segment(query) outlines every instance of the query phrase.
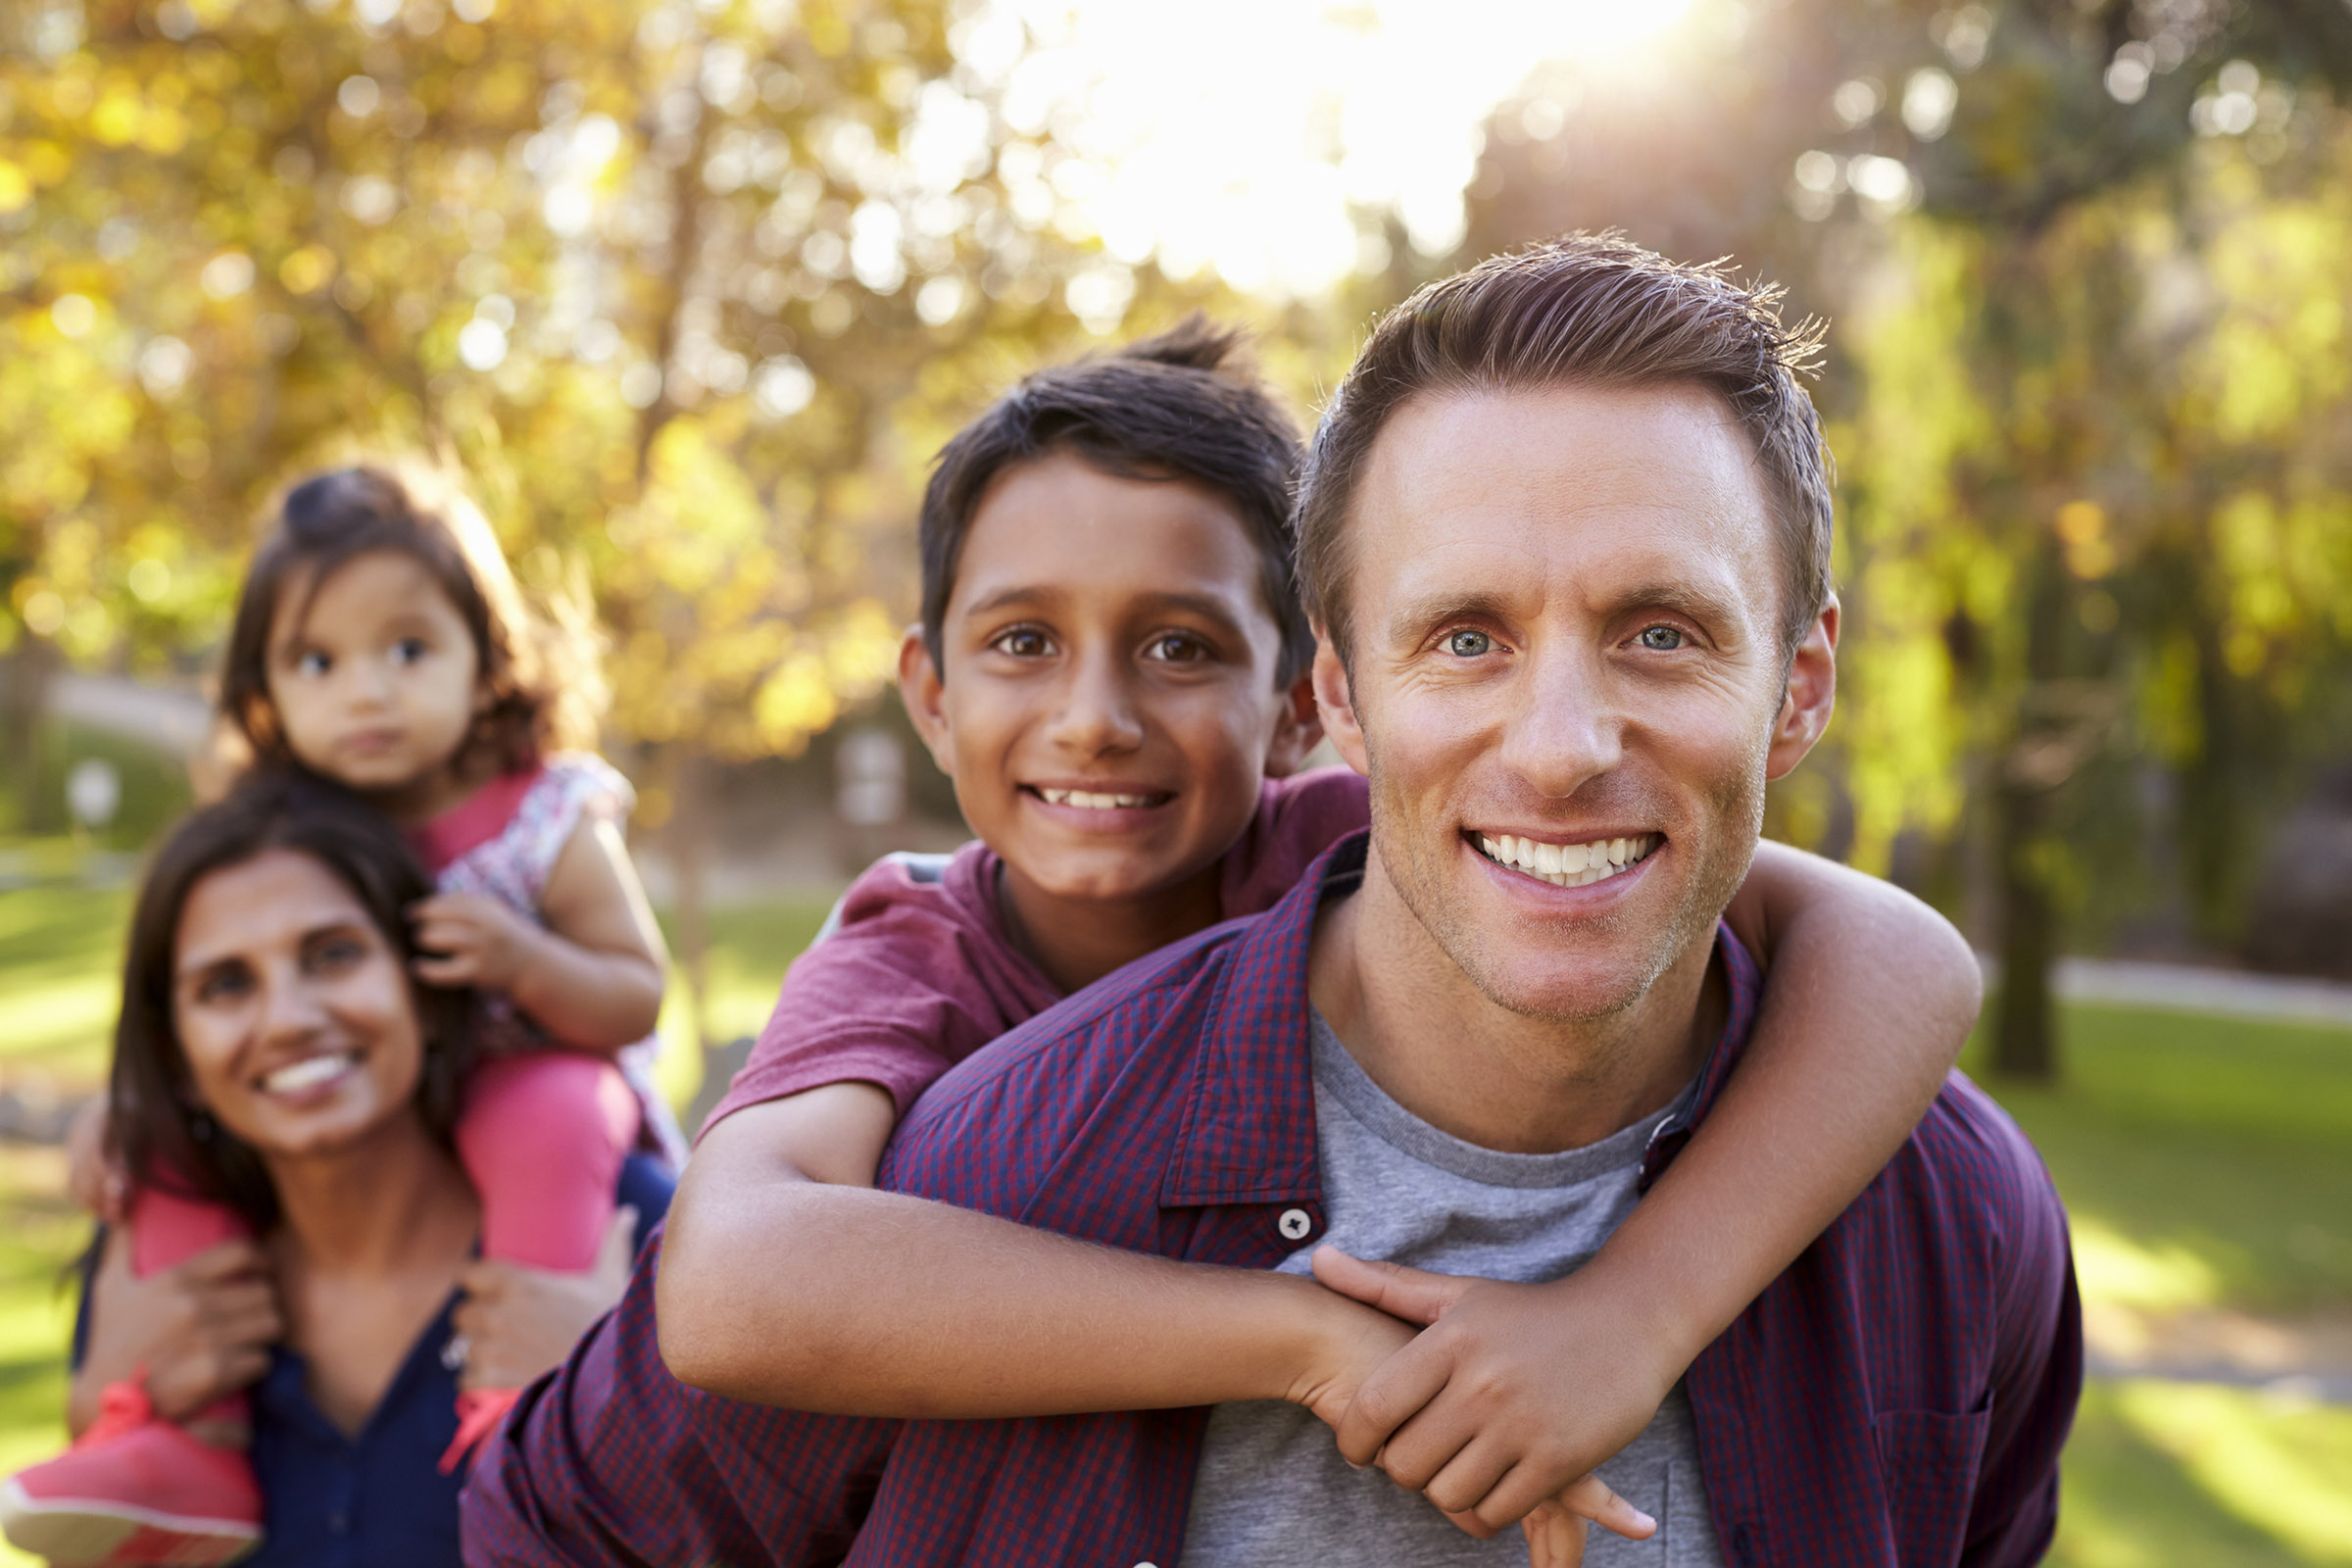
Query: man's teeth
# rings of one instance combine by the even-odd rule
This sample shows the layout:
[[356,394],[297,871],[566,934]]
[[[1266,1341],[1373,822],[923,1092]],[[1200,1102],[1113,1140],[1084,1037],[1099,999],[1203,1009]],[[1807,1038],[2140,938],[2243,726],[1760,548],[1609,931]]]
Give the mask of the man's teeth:
[[1614,874],[1645,858],[1663,842],[1660,835],[1650,834],[1566,845],[1552,844],[1507,834],[1494,836],[1479,835],[1479,848],[1491,859],[1562,887],[1584,886]]
[[305,1058],[273,1070],[263,1077],[262,1086],[266,1092],[290,1094],[302,1092],[331,1080],[345,1071],[357,1058],[352,1053],[334,1053]]
[[1064,789],[1041,788],[1038,792],[1047,803],[1102,810],[1147,807],[1152,803],[1152,796],[1101,793]]

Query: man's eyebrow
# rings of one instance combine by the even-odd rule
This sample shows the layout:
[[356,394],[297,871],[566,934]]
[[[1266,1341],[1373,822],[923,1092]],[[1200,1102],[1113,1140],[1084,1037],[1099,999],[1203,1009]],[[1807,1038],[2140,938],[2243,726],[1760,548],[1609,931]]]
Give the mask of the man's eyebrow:
[[1509,618],[1509,608],[1500,596],[1483,592],[1442,592],[1408,600],[1389,617],[1388,628],[1391,641],[1417,640],[1431,627],[1453,620],[1477,620],[1497,621]]
[[1612,615],[1650,610],[1663,610],[1678,612],[1703,624],[1720,628],[1739,625],[1744,617],[1742,607],[1731,599],[1687,581],[1660,580],[1632,587],[1615,596],[1608,609]]

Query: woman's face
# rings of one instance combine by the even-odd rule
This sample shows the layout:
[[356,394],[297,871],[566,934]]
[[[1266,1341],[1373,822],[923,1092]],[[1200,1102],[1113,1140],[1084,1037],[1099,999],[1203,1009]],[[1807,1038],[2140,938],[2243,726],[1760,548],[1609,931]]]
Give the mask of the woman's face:
[[196,1097],[221,1126],[268,1158],[296,1158],[343,1152],[413,1112],[424,1053],[410,980],[400,955],[344,884],[316,859],[297,851],[273,850],[202,877],[182,906],[175,942],[172,1011]]

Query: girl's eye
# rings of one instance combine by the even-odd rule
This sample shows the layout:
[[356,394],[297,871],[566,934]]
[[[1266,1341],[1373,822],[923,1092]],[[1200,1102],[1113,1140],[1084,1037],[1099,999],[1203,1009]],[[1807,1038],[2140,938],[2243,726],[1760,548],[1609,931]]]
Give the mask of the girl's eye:
[[1651,651],[1673,651],[1686,647],[1687,639],[1681,629],[1666,625],[1653,625],[1642,630],[1636,639],[1639,646]]
[[1041,632],[1030,629],[1016,629],[1002,634],[991,646],[997,651],[1017,659],[1040,658],[1052,653],[1051,641]]
[[1486,632],[1464,629],[1454,631],[1447,636],[1445,645],[1448,653],[1456,657],[1468,659],[1482,657],[1492,650],[1492,639]]
[[422,639],[411,637],[402,639],[394,647],[394,661],[401,664],[413,664],[420,661],[427,651],[427,646]]
[[331,666],[331,660],[323,653],[314,650],[305,652],[298,657],[295,667],[298,674],[314,678],[324,675]]
[[1168,633],[1154,639],[1148,649],[1148,657],[1157,661],[1175,663],[1188,663],[1201,662],[1208,657],[1209,651],[1202,639],[1188,633]]

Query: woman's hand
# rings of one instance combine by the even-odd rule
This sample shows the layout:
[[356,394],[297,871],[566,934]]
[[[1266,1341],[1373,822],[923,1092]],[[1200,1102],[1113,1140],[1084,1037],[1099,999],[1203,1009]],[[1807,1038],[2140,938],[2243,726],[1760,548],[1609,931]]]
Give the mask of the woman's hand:
[[496,1260],[474,1260],[459,1276],[466,1298],[454,1315],[454,1326],[467,1346],[461,1381],[465,1389],[519,1389],[562,1362],[585,1334],[625,1294],[634,1256],[637,1210],[624,1206],[618,1209],[595,1264],[584,1273],[558,1273]]
[[270,1348],[285,1334],[285,1323],[266,1255],[253,1241],[239,1240],[216,1246],[175,1266],[141,1278],[132,1273],[127,1231],[112,1228],[89,1291],[87,1350],[73,1383],[68,1409],[70,1427],[77,1436],[96,1416],[101,1393],[109,1383],[133,1379],[144,1367],[144,1384],[159,1416],[179,1423],[259,1380],[268,1371]]

